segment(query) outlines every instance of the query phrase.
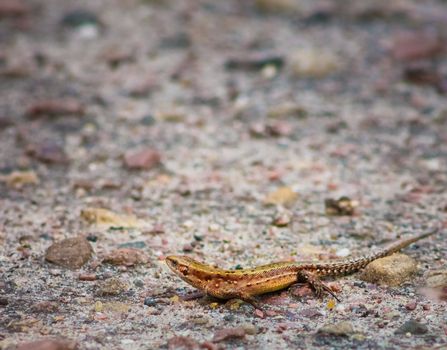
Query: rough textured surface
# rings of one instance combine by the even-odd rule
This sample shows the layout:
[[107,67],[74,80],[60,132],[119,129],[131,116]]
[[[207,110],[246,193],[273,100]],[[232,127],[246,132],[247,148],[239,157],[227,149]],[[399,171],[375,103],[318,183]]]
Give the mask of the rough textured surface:
[[91,257],[93,253],[93,249],[89,242],[83,237],[74,237],[65,239],[59,242],[53,243],[47,250],[45,256],[45,260],[54,264],[64,267],[72,269],[77,269],[83,266]]
[[[63,336],[76,341],[81,349],[161,349],[185,347],[236,349],[396,349],[445,347],[447,342],[446,287],[443,279],[425,281],[432,271],[446,271],[447,261],[447,158],[446,57],[447,9],[445,1],[331,0],[125,0],[0,0],[0,261],[0,346]],[[358,274],[328,281],[342,302],[316,298],[308,287],[298,285],[295,293],[283,291],[259,298],[265,312],[255,312],[251,306],[236,301],[220,302],[208,298],[194,299],[193,289],[168,270],[162,260],[169,254],[184,254],[224,268],[245,268],[281,260],[331,260],[352,257],[398,238],[424,231],[435,225],[445,228],[438,236],[419,241],[403,251],[421,266],[417,274],[397,288],[362,281]],[[84,235],[96,253],[78,271],[45,262],[46,249],[55,242]],[[103,256],[122,248],[141,249],[151,262],[129,266],[102,263]],[[350,336],[321,335],[319,328],[348,320],[356,331]],[[427,326],[427,333],[415,336],[395,332],[410,319]],[[144,153],[128,165],[124,156],[138,150],[155,150],[161,159]],[[229,336],[218,343],[211,343],[216,334]],[[264,200],[279,191],[271,205]],[[326,199],[335,200],[328,214]],[[128,169],[132,164],[145,169]]]
[[397,286],[410,279],[417,271],[417,262],[409,256],[402,254],[393,254],[393,255],[376,260],[370,263],[362,272],[360,276],[364,281],[389,286]]

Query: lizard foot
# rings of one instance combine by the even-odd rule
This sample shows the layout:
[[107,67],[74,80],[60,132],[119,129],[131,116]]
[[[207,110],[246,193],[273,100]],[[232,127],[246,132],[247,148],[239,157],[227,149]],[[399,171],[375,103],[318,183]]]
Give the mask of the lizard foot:
[[297,275],[299,281],[305,282],[309,284],[315,292],[318,297],[321,298],[324,294],[325,292],[329,294],[333,297],[339,302],[341,301],[339,299],[332,290],[326,285],[314,274],[308,271],[300,271]]

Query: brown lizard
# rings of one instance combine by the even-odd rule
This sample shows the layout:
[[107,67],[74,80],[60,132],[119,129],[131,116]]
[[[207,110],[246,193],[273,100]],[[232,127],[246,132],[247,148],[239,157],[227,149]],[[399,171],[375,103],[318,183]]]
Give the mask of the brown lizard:
[[226,270],[210,266],[186,256],[168,256],[165,261],[172,271],[189,284],[211,296],[221,299],[228,299],[237,298],[252,304],[255,308],[259,308],[254,296],[276,291],[286,288],[298,282],[308,283],[320,297],[326,292],[338,299],[331,289],[321,281],[320,277],[350,274],[356,272],[375,260],[392,254],[406,247],[412,243],[436,233],[437,230],[400,240],[374,253],[350,259],[325,262],[304,261],[300,262],[278,262],[250,269],[234,270]]

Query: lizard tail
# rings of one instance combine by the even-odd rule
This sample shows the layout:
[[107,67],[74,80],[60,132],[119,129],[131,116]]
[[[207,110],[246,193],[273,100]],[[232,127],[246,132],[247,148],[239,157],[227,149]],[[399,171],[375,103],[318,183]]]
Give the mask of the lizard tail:
[[320,264],[322,265],[317,264],[317,270],[320,275],[339,275],[353,273],[367,266],[371,262],[375,260],[395,253],[417,241],[435,234],[440,230],[437,228],[429,232],[414,236],[409,238],[405,238],[394,243],[385,248],[373,253],[360,257],[338,262]]

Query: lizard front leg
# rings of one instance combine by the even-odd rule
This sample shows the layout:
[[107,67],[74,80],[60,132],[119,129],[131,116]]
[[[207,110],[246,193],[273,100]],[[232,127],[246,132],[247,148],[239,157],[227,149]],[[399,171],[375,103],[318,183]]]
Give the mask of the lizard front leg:
[[317,296],[321,298],[325,292],[329,293],[332,296],[338,301],[341,302],[331,289],[322,282],[317,275],[309,271],[302,270],[304,271],[299,271],[297,274],[297,281],[299,282],[303,282],[308,283],[315,292]]

